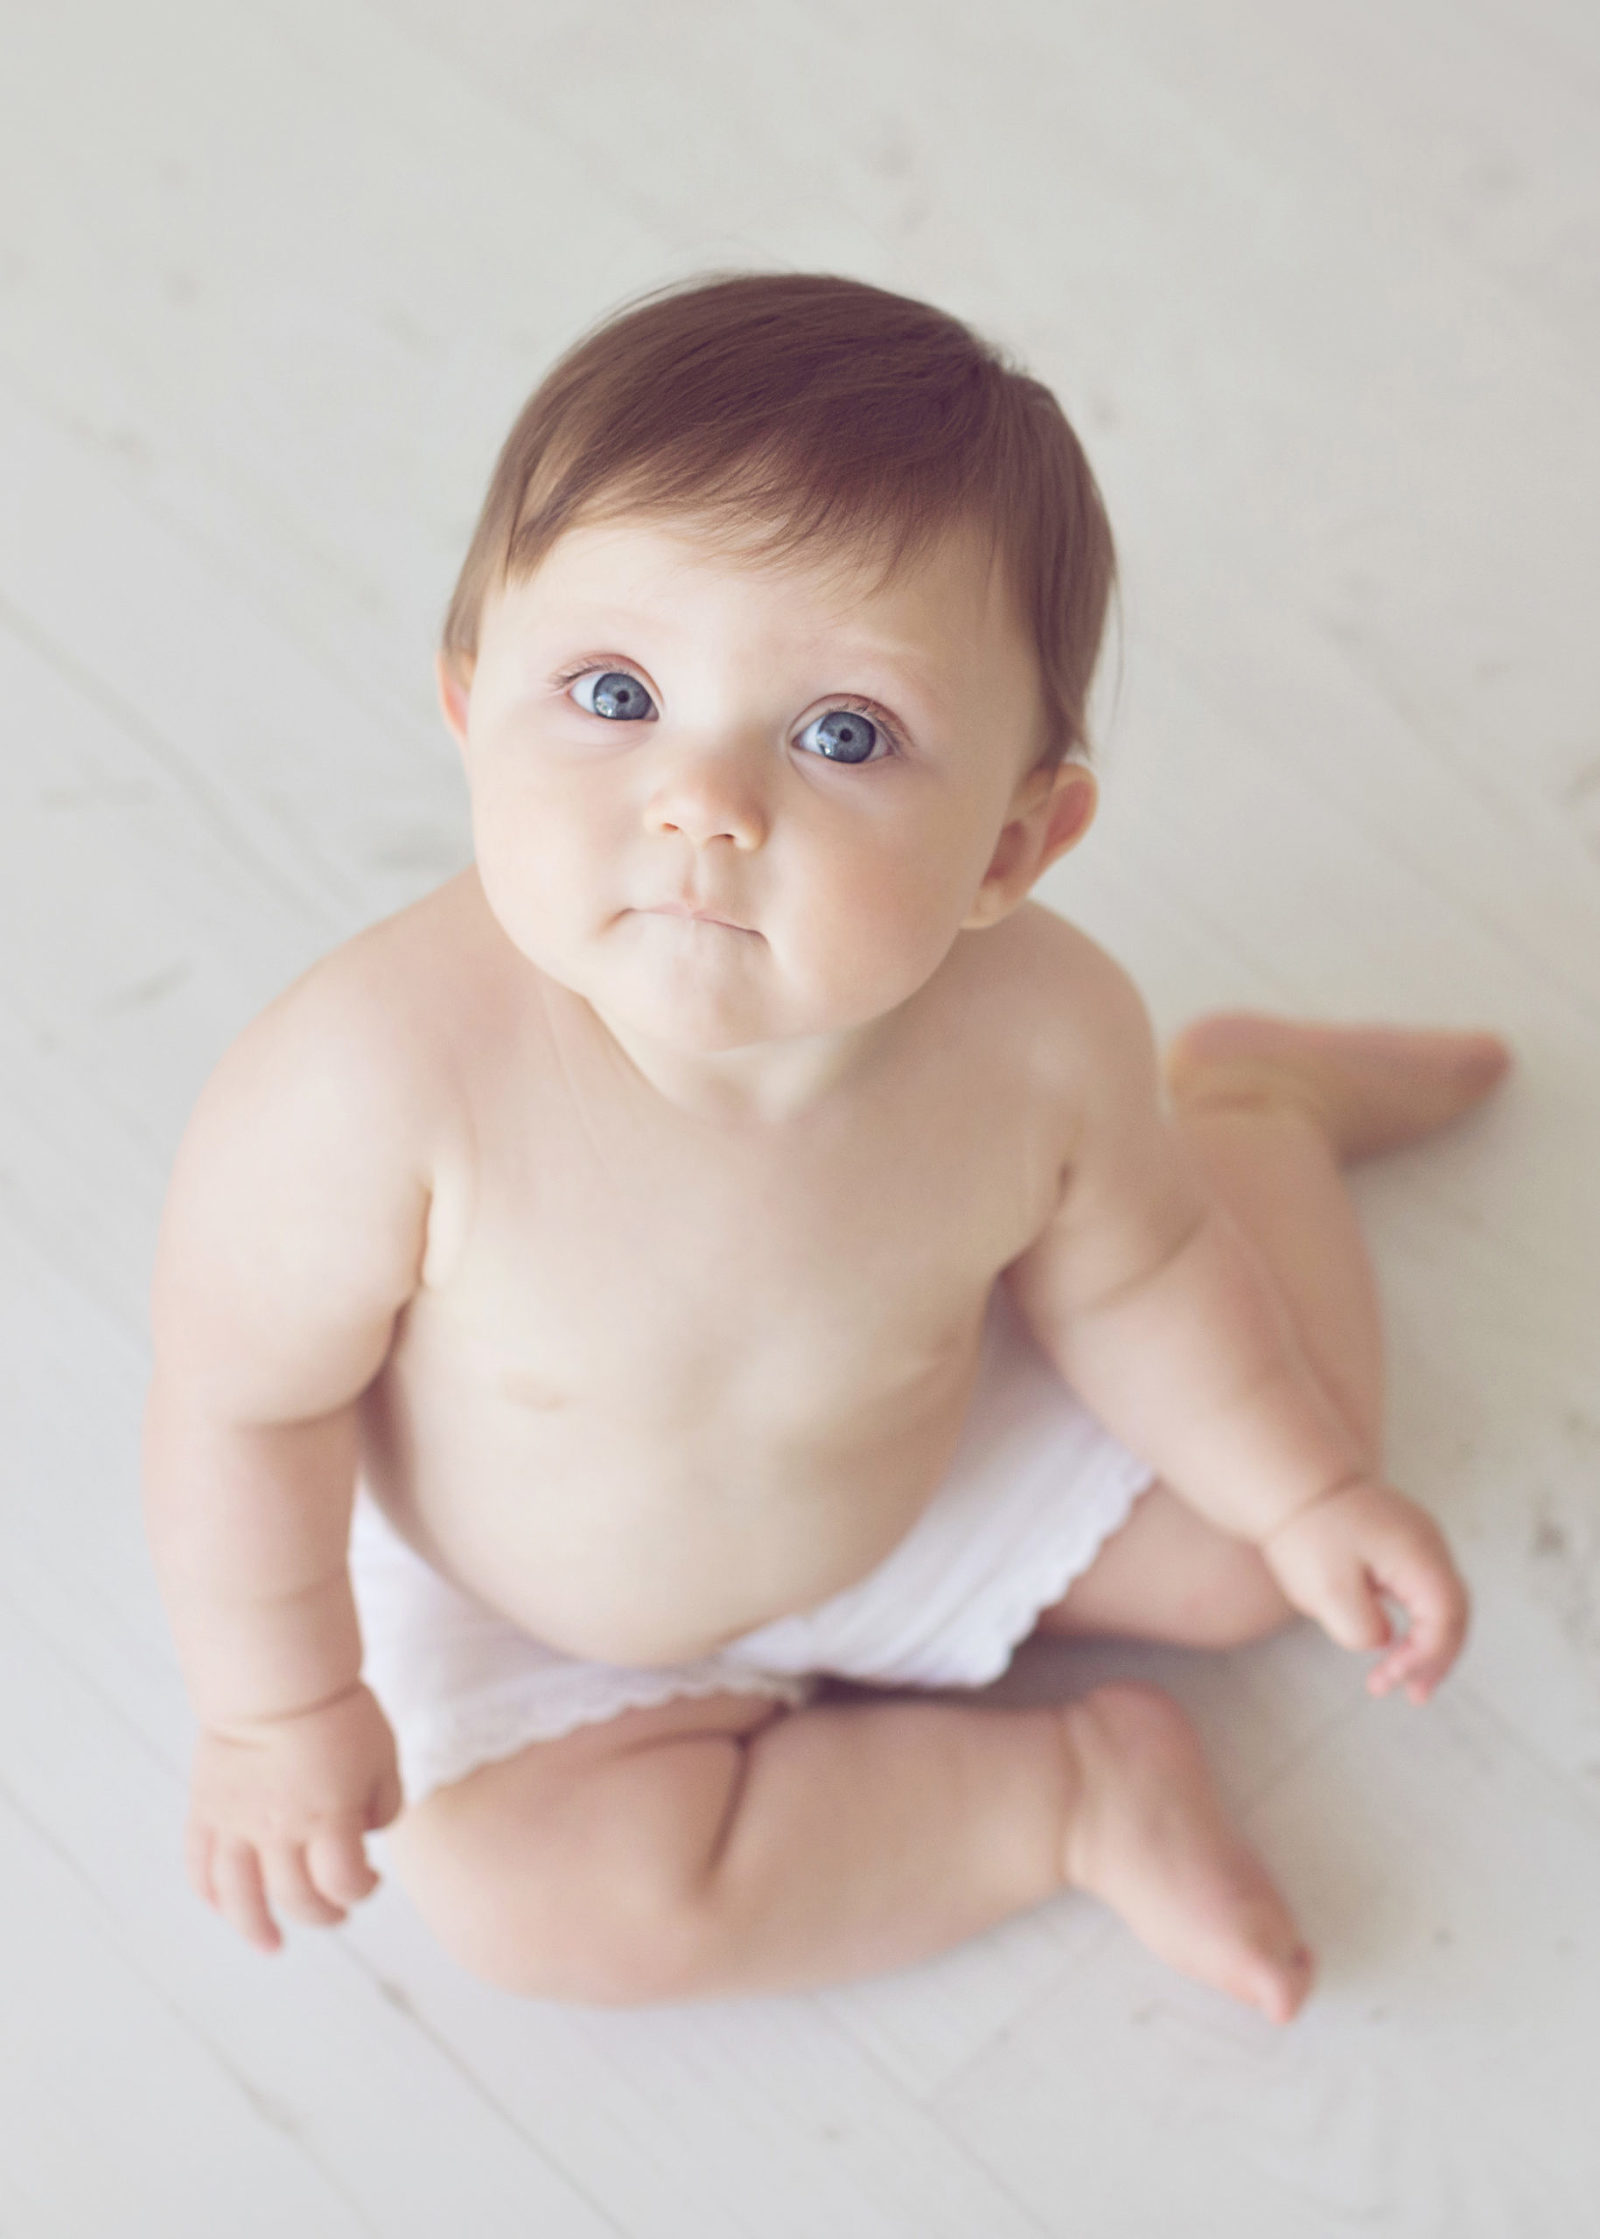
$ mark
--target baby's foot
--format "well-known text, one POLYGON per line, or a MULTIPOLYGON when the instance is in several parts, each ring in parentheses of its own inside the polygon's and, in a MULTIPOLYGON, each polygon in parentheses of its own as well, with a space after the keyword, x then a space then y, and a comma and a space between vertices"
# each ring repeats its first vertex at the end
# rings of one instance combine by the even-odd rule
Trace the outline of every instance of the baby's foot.
POLYGON ((1293 1104, 1309 1111, 1329 1136, 1342 1163, 1350 1163, 1424 1137, 1482 1102, 1512 1062, 1506 1044, 1493 1034, 1302 1023, 1251 1013, 1221 1013, 1199 1019, 1178 1035, 1166 1054, 1167 1079, 1175 1104, 1187 1110, 1293 1104))
POLYGON ((1171 1699, 1149 1687, 1118 1683, 1098 1688, 1062 1710, 1079 1784, 1066 1839, 1066 1878, 1114 1908, 1150 1950, 1177 1970, 1255 2007, 1275 2022, 1287 2022, 1301 2006, 1312 1983, 1313 1959, 1263 1866, 1228 1824, 1193 1727, 1171 1699))

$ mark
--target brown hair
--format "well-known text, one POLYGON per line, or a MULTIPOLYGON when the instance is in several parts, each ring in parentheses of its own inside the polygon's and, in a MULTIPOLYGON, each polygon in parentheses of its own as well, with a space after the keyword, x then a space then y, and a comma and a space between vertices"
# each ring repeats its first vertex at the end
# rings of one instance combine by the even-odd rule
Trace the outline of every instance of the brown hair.
POLYGON ((523 409, 502 450, 444 623, 444 652, 457 665, 475 655, 482 602, 493 588, 531 574, 562 532, 579 520, 625 513, 687 515, 738 534, 741 546, 777 558, 811 549, 881 556, 885 576, 959 522, 986 530, 1037 650, 1048 728, 1047 763, 1086 747, 1085 708, 1115 574, 1114 550, 1102 500, 1080 444, 1054 396, 952 316, 912 299, 840 276, 752 273, 681 283, 641 298, 591 331, 557 363, 523 409))

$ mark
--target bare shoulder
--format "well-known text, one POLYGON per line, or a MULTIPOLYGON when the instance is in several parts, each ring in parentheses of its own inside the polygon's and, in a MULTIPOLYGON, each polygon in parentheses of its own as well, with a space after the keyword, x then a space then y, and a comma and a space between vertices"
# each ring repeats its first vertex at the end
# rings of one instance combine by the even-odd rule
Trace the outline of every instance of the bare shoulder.
POLYGON ((968 970, 973 973, 986 1002, 999 1008, 1008 1035, 1038 1069, 1041 1082, 1075 1095, 1089 1094, 1097 1084, 1126 1081, 1130 1067, 1142 1082, 1154 1079, 1153 1039, 1146 1005, 1127 970, 1089 935, 1041 904, 1027 902, 998 925, 973 935, 968 970))
POLYGON ((458 960, 454 898, 447 887, 341 945, 292 982, 231 1043, 202 1089, 179 1145, 162 1219, 151 1291, 157 1355, 179 1362, 239 1419, 279 1419, 326 1410, 358 1390, 380 1361, 393 1319, 424 1280, 438 1203, 465 1166, 458 1149, 462 1107, 456 1058, 460 991, 472 972, 458 960))
POLYGON ((267 1005, 230 1045, 207 1086, 207 1096, 233 1099, 246 1092, 277 1105, 297 1095, 316 1103, 328 1127, 360 1126, 377 1154, 409 1166, 426 1159, 426 1145, 449 1116, 464 985, 471 977, 461 953, 461 903, 453 880, 401 911, 366 928, 316 961, 267 1005))

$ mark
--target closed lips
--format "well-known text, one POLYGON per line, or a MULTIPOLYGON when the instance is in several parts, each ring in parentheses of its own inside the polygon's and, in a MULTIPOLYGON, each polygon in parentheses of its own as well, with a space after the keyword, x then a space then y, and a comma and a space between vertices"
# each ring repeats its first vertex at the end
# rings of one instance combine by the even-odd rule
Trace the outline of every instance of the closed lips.
POLYGON ((748 930, 735 922, 719 915, 710 910, 681 903, 667 903, 653 906, 647 914, 661 914, 688 918, 701 922, 719 925, 732 930, 748 930))

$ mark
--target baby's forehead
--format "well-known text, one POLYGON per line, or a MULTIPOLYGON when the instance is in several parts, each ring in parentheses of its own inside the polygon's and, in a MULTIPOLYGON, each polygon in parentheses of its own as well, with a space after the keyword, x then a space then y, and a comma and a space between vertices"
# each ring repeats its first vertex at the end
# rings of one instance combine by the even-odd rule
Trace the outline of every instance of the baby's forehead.
POLYGON ((720 608, 729 615, 770 616, 797 635, 813 633, 945 667, 957 648, 969 659, 976 639, 988 639, 999 658, 1033 659, 989 539, 960 524, 905 551, 808 539, 802 547, 786 544, 764 526, 630 513, 578 522, 558 536, 526 581, 526 594, 534 611, 603 614, 672 626, 720 608))

